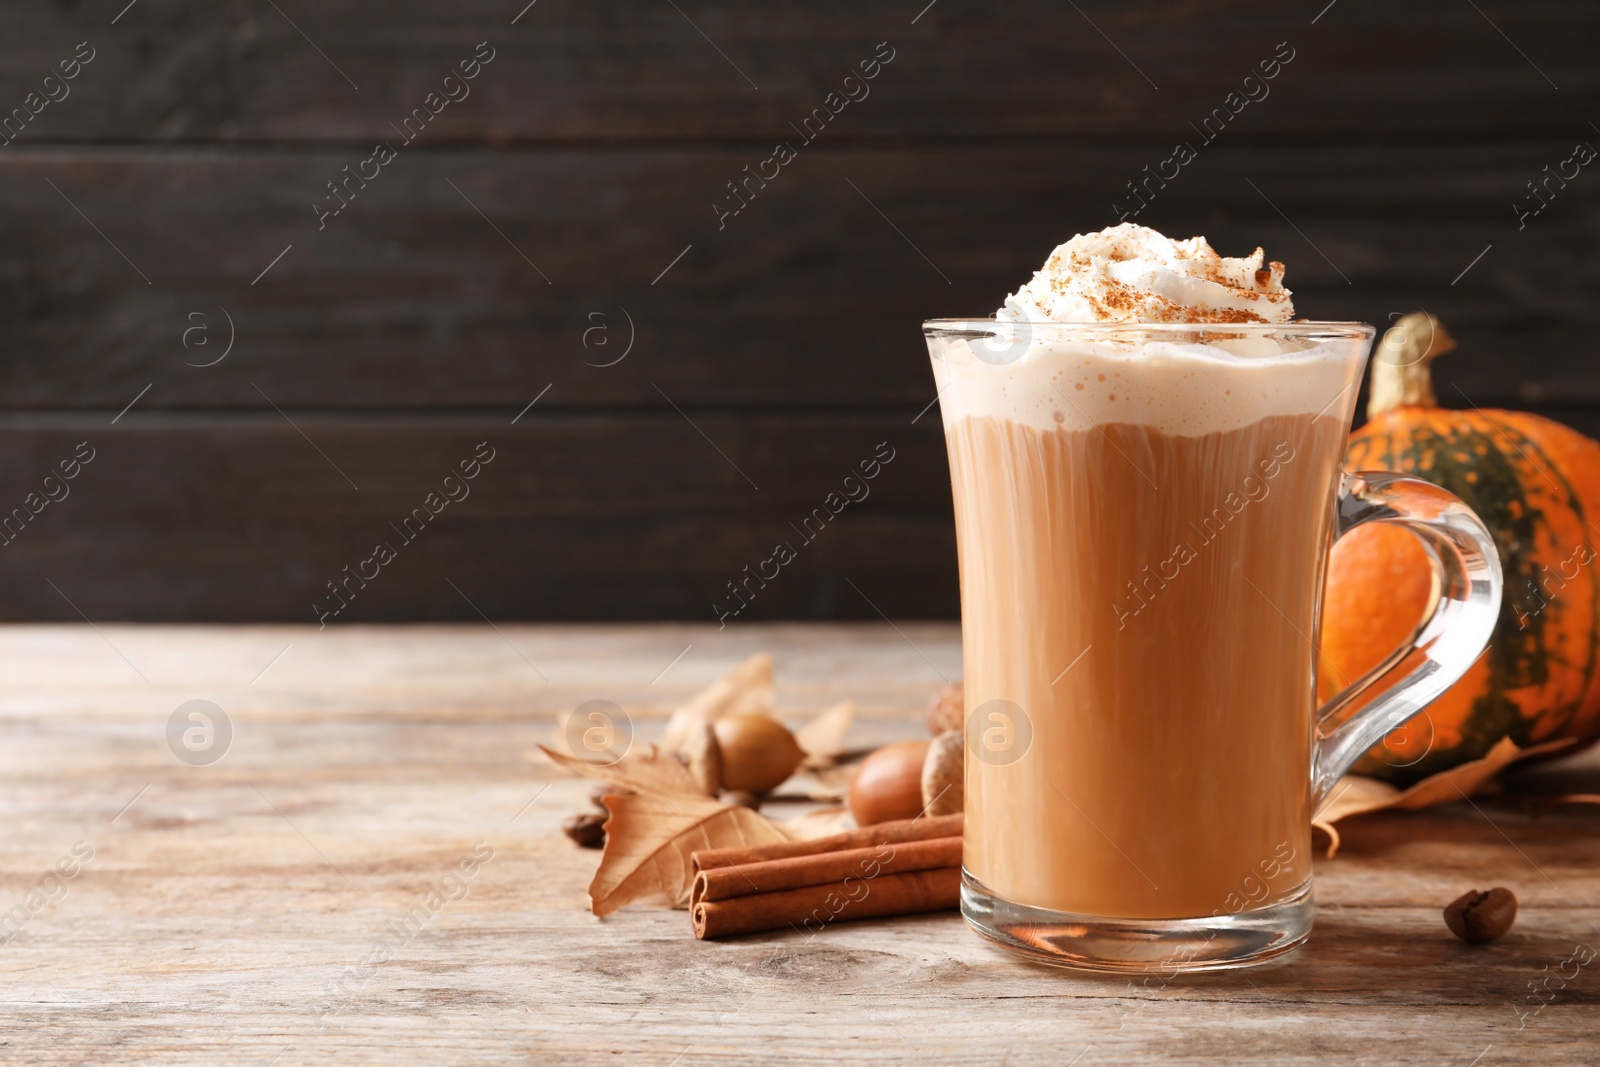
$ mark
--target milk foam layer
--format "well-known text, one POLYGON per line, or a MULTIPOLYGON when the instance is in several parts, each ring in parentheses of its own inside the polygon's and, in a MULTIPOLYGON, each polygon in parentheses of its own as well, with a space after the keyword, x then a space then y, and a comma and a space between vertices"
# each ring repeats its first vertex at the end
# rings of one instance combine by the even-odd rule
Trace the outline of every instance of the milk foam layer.
POLYGON ((1287 323, 1295 317, 1290 292, 1282 286, 1284 267, 1280 262, 1266 263, 1261 247, 1245 258, 1221 257, 1202 236, 1176 242, 1147 227, 1126 223, 1094 233, 1080 234, 1055 249, 1041 270, 1007 300, 995 317, 1003 321, 1194 323, 1287 323))
POLYGON ((1038 429, 1082 430, 1114 423, 1144 425, 1173 435, 1196 436, 1238 429, 1270 417, 1325 413, 1347 421, 1370 330, 1296 325, 1282 263, 1265 264, 1261 248, 1246 258, 1219 257, 1202 236, 1176 242, 1147 227, 1123 224, 1062 243, 1028 284, 1009 297, 994 321, 935 330, 929 338, 946 426, 968 417, 1002 418, 1038 429))
POLYGON ((998 342, 949 334, 929 337, 944 424, 948 427, 964 418, 985 417, 1008 420, 1039 429, 1083 430, 1110 423, 1145 425, 1173 435, 1196 436, 1243 428, 1270 416, 1325 414, 1348 421, 1367 334, 1355 332, 1313 343, 1293 337, 1295 326, 1241 331, 1252 336, 1202 344, 1187 340, 1072 340, 1070 327, 1042 325, 1018 328, 1031 337, 1015 342, 1022 356, 1009 363, 991 363, 998 342))

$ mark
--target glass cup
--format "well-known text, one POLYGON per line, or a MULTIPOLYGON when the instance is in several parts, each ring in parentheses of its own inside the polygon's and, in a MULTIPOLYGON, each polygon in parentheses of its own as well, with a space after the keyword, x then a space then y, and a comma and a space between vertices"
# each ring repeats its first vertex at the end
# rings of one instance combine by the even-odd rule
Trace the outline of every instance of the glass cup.
POLYGON ((1390 473, 1340 473, 1350 419, 1374 331, 1368 324, 1056 324, 936 319, 924 324, 943 411, 955 505, 962 606, 966 743, 963 915, 983 935, 1042 962, 1100 969, 1177 971, 1230 967, 1265 960, 1305 940, 1312 925, 1310 818, 1349 764, 1452 684, 1485 648, 1499 609, 1502 576, 1491 535, 1461 500, 1427 482, 1390 473), (1437 596, 1410 644, 1316 708, 1321 593, 1331 542, 1363 522, 1403 525, 1428 549, 1437 596))

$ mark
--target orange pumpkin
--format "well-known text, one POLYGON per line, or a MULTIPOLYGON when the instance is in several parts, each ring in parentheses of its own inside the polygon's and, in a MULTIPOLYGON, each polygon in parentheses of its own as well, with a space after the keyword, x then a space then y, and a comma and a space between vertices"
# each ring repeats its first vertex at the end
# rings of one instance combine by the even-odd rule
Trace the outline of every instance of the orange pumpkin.
MULTIPOLYGON (((1349 470, 1392 470, 1423 478, 1459 496, 1480 516, 1495 538, 1506 578, 1501 612, 1487 650, 1453 687, 1361 759, 1353 770, 1403 786, 1481 756, 1503 736, 1522 746, 1570 737, 1585 745, 1600 737, 1600 559, 1600 444, 1562 425, 1536 415, 1500 410, 1438 408, 1431 381, 1431 360, 1456 346, 1433 317, 1418 312, 1387 331, 1374 358, 1368 423, 1351 437, 1345 462, 1349 470)), ((1361 676, 1412 636, 1435 595, 1425 554, 1416 539, 1400 528, 1375 524, 1359 528, 1337 542, 1329 559, 1322 628, 1320 685, 1324 699, 1361 676)))

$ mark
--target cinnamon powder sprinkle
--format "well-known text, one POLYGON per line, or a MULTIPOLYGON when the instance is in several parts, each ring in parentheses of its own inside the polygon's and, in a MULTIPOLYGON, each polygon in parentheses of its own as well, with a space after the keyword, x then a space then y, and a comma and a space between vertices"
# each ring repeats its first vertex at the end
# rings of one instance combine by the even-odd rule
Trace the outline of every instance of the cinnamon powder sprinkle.
POLYGON ((1115 320, 1141 312, 1140 321, 1166 323, 1227 324, 1268 323, 1268 319, 1256 312, 1244 309, 1214 308, 1192 308, 1156 294, 1143 292, 1121 283, 1109 283, 1106 298, 1098 302, 1103 318, 1115 320))

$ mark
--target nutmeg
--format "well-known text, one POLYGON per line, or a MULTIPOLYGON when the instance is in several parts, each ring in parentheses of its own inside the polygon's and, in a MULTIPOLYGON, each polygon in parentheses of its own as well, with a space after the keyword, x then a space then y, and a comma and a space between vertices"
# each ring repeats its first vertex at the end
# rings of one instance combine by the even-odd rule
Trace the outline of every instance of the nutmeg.
POLYGON ((569 817, 563 821, 562 827, 565 834, 582 848, 596 849, 603 847, 606 839, 604 828, 608 816, 595 813, 584 813, 569 817))
POLYGON ((964 733, 959 730, 950 730, 938 735, 929 745, 921 773, 921 794, 924 812, 931 816, 954 814, 964 811, 964 733))
POLYGON ((722 787, 731 790, 746 790, 753 793, 763 793, 786 781, 798 766, 805 755, 792 734, 780 723, 768 716, 756 712, 725 716, 714 721, 714 733, 720 749, 722 768, 722 787))
POLYGON ((867 756, 856 773, 849 790, 849 808, 857 824, 865 826, 892 820, 914 818, 922 812, 922 772, 929 748, 928 741, 906 741, 885 746, 867 756))
POLYGON ((964 726, 964 690, 963 681, 959 679, 941 688, 930 701, 927 719, 930 733, 936 736, 951 730, 962 730, 964 726))

